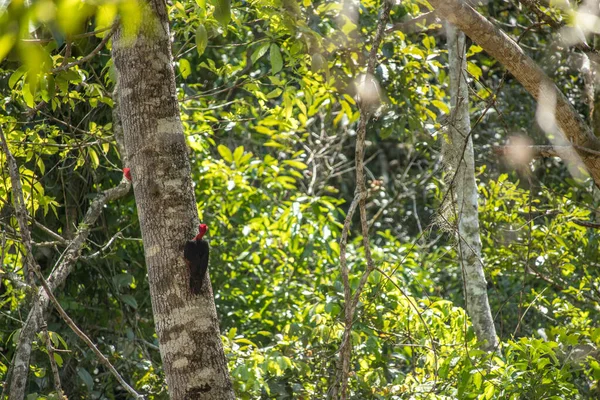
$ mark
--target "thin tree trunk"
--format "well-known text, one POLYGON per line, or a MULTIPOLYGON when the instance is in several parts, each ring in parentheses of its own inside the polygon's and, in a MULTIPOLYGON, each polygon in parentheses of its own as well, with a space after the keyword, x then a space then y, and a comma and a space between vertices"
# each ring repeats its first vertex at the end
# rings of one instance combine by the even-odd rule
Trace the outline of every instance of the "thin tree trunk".
POLYGON ((128 162, 131 171, 145 253, 153 311, 163 365, 171 399, 234 399, 234 394, 222 345, 211 285, 208 280, 199 296, 192 295, 189 289, 189 277, 183 258, 183 245, 197 233, 198 219, 187 148, 177 102, 167 13, 164 1, 152 0, 142 7, 141 28, 135 37, 127 37, 122 25, 116 32, 113 44, 113 57, 119 84, 118 99, 128 162))
POLYGON ((477 336, 486 350, 493 350, 498 343, 488 300, 486 283, 481 255, 481 245, 478 216, 478 196, 475 175, 473 146, 470 132, 469 93, 466 78, 466 52, 465 35, 447 22, 446 27, 448 44, 451 103, 452 112, 448 132, 450 141, 444 145, 444 156, 450 175, 453 212, 457 225, 459 260, 462 268, 467 311, 470 317, 477 336))

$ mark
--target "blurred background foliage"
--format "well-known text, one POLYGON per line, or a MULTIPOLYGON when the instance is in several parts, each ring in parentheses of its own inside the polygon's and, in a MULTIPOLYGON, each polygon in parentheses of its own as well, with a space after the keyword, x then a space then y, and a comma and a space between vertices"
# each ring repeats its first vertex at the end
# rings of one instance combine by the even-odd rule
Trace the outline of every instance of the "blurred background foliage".
MULTIPOLYGON (((541 145, 547 140, 535 121, 536 103, 504 69, 475 45, 470 45, 468 65, 484 256, 491 306, 502 343, 499 353, 490 355, 477 350, 474 333, 465 314, 461 278, 452 235, 433 223, 445 191, 440 155, 444 121, 449 111, 445 41, 439 20, 413 25, 406 22, 429 11, 426 0, 405 0, 394 5, 376 71, 382 102, 367 130, 368 208, 373 256, 377 264, 362 295, 354 327, 351 390, 355 399, 530 399, 597 398, 600 367, 598 233, 576 222, 597 220, 598 193, 589 180, 572 177, 559 159, 536 160, 530 167, 513 168, 491 150, 511 136, 525 134, 541 145)), ((286 0, 183 0, 168 2, 181 113, 190 149, 199 215, 210 227, 211 256, 210 272, 230 369, 238 398, 308 399, 325 397, 331 384, 342 331, 343 290, 339 274, 339 242, 343 218, 354 193, 354 140, 358 112, 354 79, 364 72, 380 5, 380 1, 286 0)), ((112 112, 115 78, 110 55, 110 31, 117 14, 133 36, 140 21, 137 1, 101 2, 37 0, 4 2, 0 15, 0 56, 1 124, 20 166, 27 206, 34 220, 69 239, 95 194, 120 182, 122 165, 113 135, 112 112)), ((153 399, 168 399, 156 339, 134 199, 132 193, 106 207, 76 268, 57 295, 64 308, 133 386, 153 399)), ((579 51, 557 43, 556 31, 516 1, 492 0, 478 10, 513 37, 544 68, 583 115, 589 114, 583 92, 579 51)), ((3 259, 0 300, 0 379, 6 379, 19 331, 31 305, 31 294, 22 287, 22 259, 5 158, 1 155, 0 226, 3 259)), ((63 385, 70 399, 125 399, 127 394, 55 313, 47 317, 63 385)), ((28 391, 30 399, 56 398, 43 339, 34 343, 28 391)), ((34 225, 35 257, 47 275, 66 249, 34 225)), ((347 256, 354 286, 365 267, 359 232, 353 230, 347 256)), ((571 24, 571 14, 559 8, 538 8, 560 24, 571 24)))

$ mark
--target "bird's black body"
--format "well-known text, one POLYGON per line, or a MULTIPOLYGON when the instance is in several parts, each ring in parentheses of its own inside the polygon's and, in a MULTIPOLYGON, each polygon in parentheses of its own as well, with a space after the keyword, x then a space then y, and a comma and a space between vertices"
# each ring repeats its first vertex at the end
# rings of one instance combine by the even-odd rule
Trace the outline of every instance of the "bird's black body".
POLYGON ((207 241, 202 239, 186 241, 184 249, 184 256, 190 275, 190 289, 193 294, 199 294, 203 283, 208 266, 209 256, 209 246, 207 241))

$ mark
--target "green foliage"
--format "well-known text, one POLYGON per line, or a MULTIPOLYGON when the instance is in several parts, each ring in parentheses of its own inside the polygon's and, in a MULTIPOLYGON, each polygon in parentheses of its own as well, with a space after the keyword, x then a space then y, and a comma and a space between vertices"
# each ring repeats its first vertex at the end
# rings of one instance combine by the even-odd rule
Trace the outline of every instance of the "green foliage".
MULTIPOLYGON (((485 83, 501 81, 505 70, 477 46, 470 46, 467 66, 473 94, 472 115, 479 118, 474 135, 480 183, 480 221, 490 301, 502 343, 495 355, 481 352, 464 309, 460 268, 456 264, 454 239, 430 226, 445 192, 439 162, 441 116, 449 113, 444 38, 433 30, 388 32, 379 52, 376 76, 381 88, 381 104, 368 128, 367 164, 369 241, 376 266, 359 300, 352 336, 351 398, 388 399, 581 399, 598 397, 599 359, 597 233, 577 223, 596 219, 597 200, 586 182, 575 181, 555 161, 535 161, 535 172, 525 168, 511 174, 487 152, 490 146, 504 141, 508 126, 529 129, 535 106, 510 79, 498 94, 485 83)), ((380 3, 362 0, 354 18, 337 0, 182 1, 169 4, 181 115, 189 146, 199 217, 210 225, 211 274, 227 360, 238 398, 324 398, 334 382, 337 355, 343 330, 344 303, 339 264, 342 223, 354 194, 353 145, 359 116, 354 79, 364 73, 380 3)), ((0 52, 3 101, 0 123, 19 165, 28 211, 41 225, 70 238, 96 192, 115 186, 122 178, 120 159, 113 134, 112 113, 115 76, 107 47, 84 63, 77 63, 105 38, 116 14, 124 21, 126 34, 135 35, 141 21, 137 2, 99 3, 37 1, 32 3, 12 2, 0 15, 0 52)), ((63 306, 130 383, 150 399, 168 399, 154 327, 134 198, 129 196, 105 208, 68 283, 56 294, 63 306)), ((0 239, 4 244, 0 299, 0 379, 4 380, 32 297, 19 283, 23 278, 22 259, 5 157, 0 154, 0 239)), ((122 398, 125 394, 102 365, 54 313, 48 316, 48 329, 68 398, 122 398)), ((45 342, 40 335, 33 344, 28 398, 56 398, 45 342)), ((39 226, 32 225, 35 256, 47 276, 66 249, 39 226)), ((556 54, 556 63, 545 63, 572 100, 585 111, 576 71, 569 70, 569 55, 556 54)), ((357 218, 351 230, 347 254, 351 287, 355 290, 366 264, 357 218)), ((489 2, 487 11, 516 37, 529 22, 525 13, 489 2)), ((428 11, 421 1, 404 1, 392 7, 391 24, 428 11)), ((550 44, 550 33, 545 26, 521 38, 527 49, 550 44)), ((567 17, 550 7, 543 11, 559 19, 567 17)), ((545 138, 531 127, 533 138, 545 138)))

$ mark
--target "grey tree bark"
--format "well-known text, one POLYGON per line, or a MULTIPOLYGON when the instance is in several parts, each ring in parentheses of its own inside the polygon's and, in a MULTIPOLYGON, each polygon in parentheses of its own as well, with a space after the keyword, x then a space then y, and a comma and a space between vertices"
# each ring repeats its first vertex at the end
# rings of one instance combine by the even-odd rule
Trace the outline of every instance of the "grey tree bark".
POLYGON ((183 257, 183 245, 197 233, 198 219, 187 148, 177 102, 167 11, 163 1, 151 0, 142 4, 142 16, 140 29, 134 37, 127 36, 122 26, 117 29, 113 42, 113 58, 119 86, 118 96, 124 139, 124 144, 131 173, 145 253, 153 311, 163 365, 171 399, 235 399, 220 336, 219 325, 210 282, 205 283, 200 296, 190 294, 187 269, 183 257))
POLYGON ((448 43, 451 104, 451 113, 448 131, 448 142, 444 144, 444 158, 449 173, 450 187, 450 199, 453 217, 456 223, 459 259, 462 270, 467 312, 470 317, 478 339, 483 343, 483 349, 492 350, 498 345, 496 333, 487 295, 487 285, 483 269, 478 216, 478 196, 475 175, 473 145, 470 132, 469 91, 466 79, 466 51, 465 35, 449 23, 445 23, 448 43))

